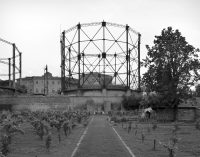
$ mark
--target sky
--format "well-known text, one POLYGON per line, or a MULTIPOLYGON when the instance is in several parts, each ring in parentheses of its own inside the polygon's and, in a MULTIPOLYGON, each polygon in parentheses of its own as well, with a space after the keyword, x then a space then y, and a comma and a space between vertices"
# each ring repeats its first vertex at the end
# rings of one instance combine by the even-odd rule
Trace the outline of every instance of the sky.
MULTIPOLYGON (((60 76, 60 33, 79 23, 85 23, 106 21, 125 25, 127 24, 137 31, 141 33, 141 59, 145 58, 147 51, 144 45, 148 45, 152 46, 155 35, 160 35, 162 29, 172 26, 173 29, 178 29, 186 39, 187 42, 196 48, 200 48, 200 8, 200 0, 0 0, 0 37, 17 45, 18 49, 22 52, 22 77, 43 75, 46 63, 50 72, 55 76, 60 76)), ((0 41, 0 58, 5 58, 12 55, 12 50, 10 46, 0 41)))

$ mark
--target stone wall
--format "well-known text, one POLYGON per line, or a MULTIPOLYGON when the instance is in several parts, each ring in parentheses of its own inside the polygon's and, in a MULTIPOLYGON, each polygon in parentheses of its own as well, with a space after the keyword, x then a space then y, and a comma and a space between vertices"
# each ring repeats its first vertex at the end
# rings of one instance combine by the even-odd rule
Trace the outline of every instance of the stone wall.
MULTIPOLYGON (((184 108, 179 108, 178 110, 177 119, 178 121, 182 121, 187 122, 194 121, 196 120, 198 116, 197 113, 198 113, 200 117, 200 109, 199 112, 196 108, 192 107, 182 107, 184 108)), ((174 109, 159 109, 156 111, 157 117, 157 119, 161 121, 164 120, 168 121, 172 121, 175 120, 175 113, 174 109)))
POLYGON ((53 108, 67 108, 71 107, 72 108, 78 105, 88 104, 86 103, 89 101, 93 101, 95 105, 96 104, 111 104, 109 103, 116 104, 120 104, 122 100, 122 97, 110 96, 67 96, 63 95, 55 96, 23 96, 17 95, 19 96, 1 96, 0 99, 0 105, 11 105, 16 108, 19 107, 24 107, 32 105, 47 105, 53 108))
POLYGON ((28 106, 43 106, 47 105, 51 107, 55 107, 57 106, 62 107, 62 108, 67 106, 69 104, 70 100, 68 97, 60 96, 59 97, 53 96, 46 97, 44 96, 31 96, 27 95, 21 96, 23 95, 19 95, 17 96, 1 96, 0 99, 0 105, 6 105, 4 104, 12 105, 14 109, 15 108, 26 108, 28 106))
POLYGON ((158 109, 156 112, 157 117, 156 115, 157 119, 157 120, 161 121, 165 120, 166 121, 173 121, 174 119, 174 110, 170 109, 158 109))
POLYGON ((194 121, 196 117, 195 114, 195 110, 197 109, 193 108, 180 108, 178 111, 178 120, 181 121, 194 121))
POLYGON ((196 111, 196 119, 200 119, 200 108, 197 108, 196 111))
MULTIPOLYGON (((10 108, 11 105, 15 109, 24 108, 29 107, 34 109, 40 107, 45 109, 46 108, 51 108, 64 109, 76 107, 78 105, 84 105, 86 104, 88 109, 92 111, 95 110, 99 110, 99 108, 103 107, 106 111, 118 109, 120 107, 122 99, 123 99, 123 92, 109 92, 103 91, 101 92, 91 93, 90 92, 91 96, 89 96, 89 91, 84 94, 79 96, 68 96, 64 95, 52 96, 44 96, 19 95, 11 96, 1 95, 0 98, 0 109, 3 108, 10 108)), ((178 111, 178 115, 177 117, 179 121, 193 121, 199 118, 200 118, 200 109, 196 109, 195 107, 181 107, 178 111)), ((166 119, 164 120, 170 121, 174 120, 174 110, 172 109, 160 109, 156 112, 160 120, 166 119)))

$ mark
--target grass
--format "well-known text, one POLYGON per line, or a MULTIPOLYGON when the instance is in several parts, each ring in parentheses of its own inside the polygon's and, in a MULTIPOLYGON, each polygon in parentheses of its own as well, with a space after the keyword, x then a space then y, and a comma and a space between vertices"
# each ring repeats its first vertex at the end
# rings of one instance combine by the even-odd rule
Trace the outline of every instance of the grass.
MULTIPOLYGON (((168 150, 161 144, 158 143, 160 142, 164 144, 168 144, 173 135, 174 127, 174 123, 167 123, 163 124, 159 123, 157 124, 157 128, 153 130, 152 126, 154 126, 152 124, 144 123, 138 123, 134 122, 136 123, 132 123, 132 129, 129 134, 127 130, 128 129, 123 129, 127 128, 125 125, 127 125, 128 126, 128 123, 124 124, 124 125, 124 128, 122 128, 120 123, 115 128, 137 157, 169 157, 168 150), (156 142, 155 151, 154 148, 154 141, 156 138, 156 142), (144 138, 144 140, 142 143, 142 138, 144 138), (137 134, 135 134, 135 133, 137 129, 137 134), (151 127, 148 126, 151 125, 151 127)), ((176 157, 199 157, 200 155, 200 131, 195 128, 195 124, 181 123, 182 124, 178 124, 179 129, 175 132, 179 140, 177 146, 177 150, 175 150, 176 154, 176 157)))

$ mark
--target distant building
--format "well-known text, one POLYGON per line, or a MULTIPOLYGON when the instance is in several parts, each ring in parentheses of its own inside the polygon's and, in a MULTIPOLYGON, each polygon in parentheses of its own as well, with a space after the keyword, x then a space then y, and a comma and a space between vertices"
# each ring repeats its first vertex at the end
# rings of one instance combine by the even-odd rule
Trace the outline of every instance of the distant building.
MULTIPOLYGON (((49 72, 46 73, 46 74, 42 76, 38 76, 26 77, 21 79, 20 85, 24 85, 27 89, 27 93, 31 94, 35 94, 56 95, 60 93, 61 89, 61 78, 59 77, 53 77, 51 73, 49 72)), ((19 79, 17 81, 19 84, 19 79)))
MULTIPOLYGON (((44 75, 40 76, 36 76, 21 78, 21 82, 18 78, 17 80, 17 84, 19 84, 19 80, 21 86, 25 86, 28 94, 36 94, 41 95, 39 94, 48 95, 56 95, 61 93, 61 77, 55 77, 49 72, 48 72, 44 75)), ((88 73, 80 76, 80 83, 81 87, 86 89, 91 88, 103 88, 105 84, 106 89, 107 88, 124 88, 124 86, 120 85, 113 85, 112 83, 113 77, 109 75, 100 74, 100 73, 95 72, 93 73, 88 73), (104 80, 105 78, 105 82, 104 80)), ((78 88, 78 79, 72 78, 67 78, 66 76, 65 81, 65 86, 67 90, 73 90, 78 88)))

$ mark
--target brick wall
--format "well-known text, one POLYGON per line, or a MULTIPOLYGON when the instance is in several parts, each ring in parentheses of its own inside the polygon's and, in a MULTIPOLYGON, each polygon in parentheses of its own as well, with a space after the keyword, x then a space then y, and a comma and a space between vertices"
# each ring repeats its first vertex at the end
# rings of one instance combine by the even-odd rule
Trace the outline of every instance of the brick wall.
POLYGON ((0 99, 0 105, 6 105, 4 104, 12 105, 15 107, 19 106, 19 104, 21 108, 21 106, 40 105, 47 105, 51 107, 64 107, 68 108, 69 106, 72 107, 73 107, 77 105, 86 104, 88 100, 90 100, 94 101, 95 104, 104 104, 105 102, 107 103, 111 102, 110 103, 118 104, 121 103, 122 97, 109 96, 70 96, 61 95, 57 96, 1 96, 0 99))
POLYGON ((194 121, 195 119, 195 108, 180 108, 178 111, 178 120, 181 121, 194 121))
MULTIPOLYGON (((180 121, 188 122, 191 121, 195 121, 195 120, 197 117, 197 110, 194 108, 179 108, 178 111, 177 120, 180 121)), ((157 117, 157 119, 160 120, 173 121, 175 118, 175 113, 174 109, 159 109, 156 111, 157 117)), ((200 115, 200 110, 198 111, 199 113, 199 117, 200 115)))
POLYGON ((156 115, 157 119, 157 120, 162 121, 162 120, 169 121, 173 121, 174 119, 174 110, 170 109, 158 109, 156 112, 157 117, 156 115))
POLYGON ((197 108, 196 111, 196 119, 200 119, 200 108, 197 108))

